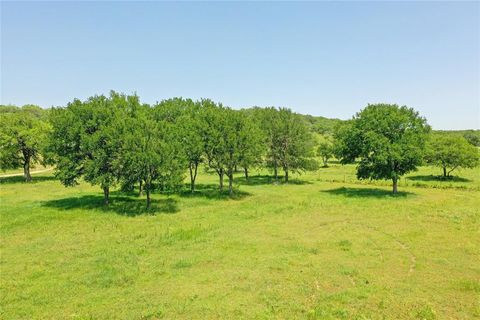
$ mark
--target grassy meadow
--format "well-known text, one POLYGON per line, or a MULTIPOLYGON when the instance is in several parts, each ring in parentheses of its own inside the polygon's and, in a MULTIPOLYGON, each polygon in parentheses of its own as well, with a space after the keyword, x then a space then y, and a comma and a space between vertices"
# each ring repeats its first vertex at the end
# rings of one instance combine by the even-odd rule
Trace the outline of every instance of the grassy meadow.
POLYGON ((144 212, 145 200, 134 193, 113 192, 110 208, 102 208, 102 191, 85 183, 73 188, 64 188, 48 171, 34 175, 34 182, 26 185, 19 176, 0 179, 1 248, 0 319, 370 319, 480 319, 480 169, 453 172, 461 177, 446 181, 435 178, 442 170, 425 167, 401 180, 397 198, 390 195, 390 182, 360 182, 355 179, 354 166, 341 166, 332 162, 331 167, 295 177, 290 183, 275 185, 266 172, 253 173, 248 183, 238 172, 236 197, 232 198, 217 192, 217 176, 202 171, 198 179, 198 190, 193 194, 186 191, 174 194, 154 193, 153 212, 144 212))

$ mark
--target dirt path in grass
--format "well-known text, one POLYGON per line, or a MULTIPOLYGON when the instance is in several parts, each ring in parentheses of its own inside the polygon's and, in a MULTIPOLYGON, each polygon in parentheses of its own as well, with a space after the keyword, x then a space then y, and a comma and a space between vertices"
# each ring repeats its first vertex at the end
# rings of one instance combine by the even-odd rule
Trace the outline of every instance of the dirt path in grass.
MULTIPOLYGON (((18 173, 8 174, 0 175, 0 178, 10 177, 19 176, 23 176, 23 171, 22 173, 18 173)), ((34 174, 41 173, 53 170, 53 168, 48 168, 46 169, 34 171, 31 171, 30 174, 34 174)))

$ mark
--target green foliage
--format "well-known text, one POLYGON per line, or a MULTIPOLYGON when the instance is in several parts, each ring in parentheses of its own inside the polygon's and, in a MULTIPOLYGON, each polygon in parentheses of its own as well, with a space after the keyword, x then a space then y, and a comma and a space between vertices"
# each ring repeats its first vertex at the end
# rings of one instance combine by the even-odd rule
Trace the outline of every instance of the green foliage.
POLYGON ((285 181, 288 182, 289 172, 302 172, 308 170, 314 170, 319 166, 314 159, 314 140, 311 132, 300 115, 293 113, 290 109, 282 108, 267 108, 263 109, 257 109, 257 114, 261 119, 261 126, 264 130, 265 144, 267 147, 267 166, 273 169, 276 180, 278 176, 278 168, 284 169, 285 177, 285 181))
POLYGON ((105 201, 108 205, 109 188, 115 185, 119 180, 122 164, 121 160, 125 117, 129 104, 136 103, 139 97, 129 97, 112 91, 109 97, 102 96, 94 96, 85 101, 75 100, 66 107, 52 110, 51 119, 53 130, 50 140, 50 149, 55 156, 56 175, 64 185, 69 186, 78 184, 78 179, 82 177, 93 185, 100 185, 104 192, 105 201))
POLYGON ((323 167, 328 167, 328 160, 334 156, 334 146, 333 142, 329 139, 326 139, 319 144, 317 151, 317 155, 321 157, 323 162, 323 167))
POLYGON ((175 109, 170 105, 171 101, 160 103, 151 108, 147 105, 139 105, 137 100, 135 107, 127 118, 125 134, 123 136, 122 155, 120 159, 122 166, 122 170, 120 175, 123 180, 131 183, 138 182, 144 185, 147 196, 147 209, 151 204, 151 199, 150 194, 156 187, 163 190, 176 188, 183 180, 184 176, 185 162, 180 138, 175 130, 175 118, 180 115, 172 116, 175 109))
POLYGON ((182 101, 182 105, 184 105, 185 109, 181 117, 178 122, 179 126, 178 125, 179 134, 181 137, 181 142, 188 166, 190 177, 190 188, 192 192, 195 190, 195 182, 198 172, 199 165, 203 162, 205 146, 203 137, 202 136, 202 131, 204 127, 209 125, 203 121, 201 110, 201 106, 199 102, 194 102, 190 99, 182 101))
POLYGON ((480 130, 467 130, 463 135, 463 136, 468 142, 474 146, 479 147, 480 147, 480 130))
POLYGON ((279 122, 277 122, 277 129, 279 132, 279 139, 276 146, 278 151, 279 162, 285 174, 285 181, 288 182, 289 172, 301 172, 305 170, 315 170, 318 166, 313 158, 314 154, 314 141, 311 133, 301 118, 289 109, 283 108, 279 108, 279 122))
POLYGON ((344 121, 337 119, 332 119, 320 116, 304 115, 298 115, 305 121, 309 128, 312 132, 324 135, 329 134, 333 134, 336 127, 344 121))
POLYGON ((258 128, 249 115, 241 111, 236 111, 207 99, 201 100, 201 119, 203 125, 201 129, 202 144, 209 168, 215 170, 219 177, 220 190, 223 190, 223 179, 225 174, 228 178, 229 182, 229 193, 233 194, 233 175, 236 167, 240 166, 248 170, 249 167, 258 163, 262 153, 262 138, 261 133, 258 128))
POLYGON ((0 169, 4 171, 8 169, 24 168, 24 177, 26 181, 31 181, 30 167, 44 160, 44 151, 50 126, 48 122, 44 120, 44 110, 36 106, 28 105, 21 108, 12 106, 0 108, 0 169))
POLYGON ((434 134, 429 141, 426 157, 427 162, 435 166, 440 166, 443 170, 443 177, 449 177, 451 172, 458 168, 474 168, 480 164, 479 152, 477 148, 469 143, 466 139, 461 136, 438 134, 434 134))
POLYGON ((207 99, 201 99, 201 120, 204 125, 202 126, 201 131, 202 143, 204 147, 204 151, 208 167, 216 172, 219 177, 219 184, 220 190, 223 190, 223 181, 226 170, 227 162, 227 136, 228 132, 226 131, 228 122, 226 118, 228 111, 224 108, 222 104, 217 104, 211 100, 207 99))
POLYGON ((246 180, 248 180, 249 168, 261 166, 265 152, 265 147, 264 143, 265 139, 264 133, 260 128, 260 123, 253 113, 244 110, 239 111, 236 117, 238 117, 240 124, 238 127, 238 147, 239 151, 238 158, 239 166, 243 167, 246 180))
POLYGON ((480 130, 447 130, 449 131, 443 130, 438 130, 434 132, 441 135, 445 135, 453 137, 462 137, 466 139, 469 143, 477 147, 480 147, 480 130))
POLYGON ((342 163, 351 163, 360 157, 360 162, 357 169, 357 178, 362 179, 391 179, 393 183, 393 192, 397 193, 397 181, 402 175, 415 170, 421 164, 427 135, 430 129, 424 118, 420 117, 416 111, 405 106, 400 107, 396 105, 378 104, 368 106, 357 114, 351 121, 347 122, 337 130, 336 135, 337 144, 336 152, 342 163))
POLYGON ((25 113, 30 114, 37 118, 44 120, 46 120, 48 116, 49 110, 50 109, 43 109, 36 105, 28 104, 21 107, 18 107, 14 105, 0 105, 0 114, 19 113, 25 113))

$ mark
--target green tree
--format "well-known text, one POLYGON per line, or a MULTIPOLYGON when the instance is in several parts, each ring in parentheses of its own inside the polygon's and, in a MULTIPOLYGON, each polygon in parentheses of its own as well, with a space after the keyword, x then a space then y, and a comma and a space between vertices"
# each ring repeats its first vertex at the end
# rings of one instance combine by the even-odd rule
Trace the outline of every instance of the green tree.
POLYGON ((280 165, 279 161, 280 157, 280 150, 281 130, 279 130, 281 125, 281 121, 278 110, 273 107, 263 108, 256 107, 253 109, 256 118, 259 119, 260 125, 263 131, 265 154, 265 165, 273 170, 275 182, 278 182, 278 169, 280 165))
POLYGON ((254 164, 256 159, 260 158, 258 146, 260 137, 253 122, 247 117, 245 113, 227 108, 223 110, 223 121, 222 123, 223 139, 225 147, 225 164, 226 172, 229 182, 229 194, 232 195, 233 191, 233 182, 235 169, 239 166, 243 166, 247 179, 248 177, 248 167, 254 164))
POLYGON ((202 128, 201 135, 204 148, 204 152, 207 162, 208 167, 216 172, 219 178, 219 187, 220 191, 223 191, 224 183, 224 178, 226 171, 227 156, 226 129, 226 109, 221 104, 217 104, 211 100, 207 99, 201 99, 201 121, 205 124, 202 128))
POLYGON ((127 181, 139 181, 145 190, 146 196, 146 202, 147 209, 151 207, 151 193, 155 188, 168 189, 172 189, 180 185, 184 178, 185 162, 182 153, 183 150, 178 137, 178 132, 173 118, 165 117, 163 106, 161 102, 152 108, 147 105, 138 106, 126 119, 126 130, 123 136, 124 144, 122 151, 122 178, 127 181))
POLYGON ((263 132, 260 128, 259 123, 251 112, 250 113, 245 110, 240 110, 237 115, 238 119, 241 123, 239 127, 238 136, 238 144, 239 154, 238 165, 243 168, 245 179, 249 180, 249 169, 261 165, 265 151, 265 147, 264 142, 265 138, 263 132))
POLYGON ((2 170, 13 169, 23 167, 25 181, 30 182, 32 179, 30 171, 31 167, 36 164, 44 161, 44 151, 50 126, 48 122, 43 119, 44 112, 40 107, 28 105, 22 108, 18 108, 11 106, 8 108, 2 108, 4 112, 0 112, 0 167, 2 170))
POLYGON ((468 142, 474 146, 479 147, 480 147, 480 130, 469 130, 463 134, 464 137, 468 142))
POLYGON ((357 167, 357 178, 362 179, 392 179, 394 195, 398 192, 398 180, 402 175, 415 170, 421 164, 427 135, 430 129, 426 122, 425 118, 419 116, 418 112, 405 106, 400 107, 396 105, 384 104, 369 105, 352 119, 338 129, 336 133, 336 141, 338 141, 337 151, 342 163, 351 163, 360 157, 360 162, 357 167))
POLYGON ((314 170, 319 166, 314 158, 314 142, 312 134, 303 117, 297 114, 293 113, 290 109, 269 107, 270 108, 254 108, 254 113, 260 120, 260 125, 263 131, 264 143, 266 150, 265 158, 267 167, 273 169, 275 181, 278 182, 278 170, 283 168, 285 182, 288 182, 290 172, 301 172, 307 170, 314 170))
POLYGON ((441 167, 443 170, 443 177, 449 177, 451 172, 458 168, 473 168, 479 165, 479 152, 477 148, 469 143, 466 139, 460 136, 437 134, 430 139, 428 151, 426 157, 427 162, 433 165, 441 167))
MULTIPOLYGON (((55 175, 65 186, 72 186, 77 184, 79 178, 83 176, 84 180, 94 185, 100 185, 104 194, 104 204, 109 205, 110 188, 118 182, 120 175, 124 125, 126 111, 129 100, 126 95, 116 93, 112 91, 109 97, 103 96, 94 96, 83 102, 77 99, 68 104, 66 108, 59 108, 52 110, 51 119, 53 130, 50 140, 50 148, 54 154, 56 167, 55 175)), ((139 99, 135 96, 133 100, 139 99)))
POLYGON ((189 99, 184 101, 185 109, 183 114, 178 123, 179 134, 181 137, 181 142, 188 165, 190 180, 190 188, 191 192, 195 192, 195 183, 199 166, 202 161, 205 147, 204 144, 204 140, 202 137, 202 128, 209 124, 202 122, 200 103, 196 103, 189 99))
POLYGON ((329 159, 333 157, 334 153, 334 147, 333 143, 329 140, 323 140, 319 145, 317 151, 318 157, 319 155, 322 159, 323 165, 324 167, 328 167, 328 163, 329 159))
POLYGON ((285 182, 288 182, 290 172, 299 172, 316 169, 319 166, 313 158, 314 154, 314 141, 311 133, 302 118, 298 115, 294 113, 289 109, 283 108, 278 109, 279 119, 274 123, 278 126, 274 129, 278 131, 276 144, 275 146, 279 164, 280 164, 284 172, 284 178, 285 182))
POLYGON ((224 107, 220 104, 216 104, 210 100, 205 99, 201 101, 202 124, 201 136, 203 140, 204 151, 207 161, 208 167, 216 171, 219 177, 219 182, 220 190, 223 191, 224 177, 226 174, 229 184, 229 193, 233 195, 233 177, 235 170, 238 166, 244 166, 248 172, 248 166, 252 165, 255 158, 261 157, 257 154, 260 137, 259 133, 249 117, 243 112, 224 107))

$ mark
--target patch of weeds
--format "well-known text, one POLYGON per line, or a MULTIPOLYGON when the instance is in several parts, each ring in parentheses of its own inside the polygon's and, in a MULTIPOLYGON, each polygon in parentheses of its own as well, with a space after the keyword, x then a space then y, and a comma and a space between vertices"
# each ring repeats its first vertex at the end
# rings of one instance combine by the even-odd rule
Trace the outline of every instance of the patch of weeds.
POLYGON ((354 315, 356 316, 352 319, 357 320, 372 320, 372 318, 361 314, 357 315, 354 315))
POLYGON ((208 230, 197 226, 194 227, 185 229, 179 229, 172 231, 168 230, 166 233, 161 236, 161 242, 167 244, 172 244, 178 241, 189 241, 196 240, 204 235, 208 230))
POLYGON ((193 264, 189 261, 182 259, 172 265, 172 268, 176 269, 180 269, 189 268, 193 266, 193 264))
POLYGON ((358 276, 359 274, 357 270, 351 268, 341 267, 340 268, 340 273, 344 275, 351 276, 358 276))
POLYGON ((138 273, 138 267, 136 258, 132 256, 115 257, 108 256, 104 257, 98 257, 93 263, 93 271, 86 276, 85 280, 85 284, 89 286, 95 286, 103 288, 118 287, 126 287, 133 284, 138 273))
POLYGON ((460 290, 469 292, 470 291, 477 293, 480 293, 480 281, 472 280, 463 280, 458 283, 458 288, 459 286, 460 290))
POLYGON ((350 251, 352 246, 352 245, 351 241, 347 240, 342 240, 338 242, 339 247, 340 245, 341 250, 346 251, 350 251))
POLYGON ((158 311, 153 311, 146 314, 140 317, 142 318, 139 319, 144 320, 153 320, 160 319, 164 318, 164 311, 162 310, 156 310, 158 311))
POLYGON ((343 319, 350 319, 348 311, 346 309, 338 308, 334 308, 327 306, 318 306, 311 310, 310 310, 307 316, 308 319, 320 319, 324 320, 343 319))
POLYGON ((425 305, 417 310, 415 314, 415 319, 424 320, 435 320, 436 318, 436 314, 434 310, 431 307, 427 305, 425 305))

